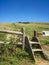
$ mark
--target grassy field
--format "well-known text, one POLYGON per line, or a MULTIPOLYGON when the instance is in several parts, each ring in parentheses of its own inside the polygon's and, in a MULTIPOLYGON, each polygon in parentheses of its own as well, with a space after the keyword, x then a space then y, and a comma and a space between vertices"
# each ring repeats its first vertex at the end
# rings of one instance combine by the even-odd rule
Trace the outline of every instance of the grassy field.
MULTIPOLYGON (((20 31, 23 26, 25 28, 25 32, 27 36, 29 36, 30 39, 32 39, 34 30, 36 30, 40 32, 41 32, 45 30, 46 31, 47 30, 48 32, 49 28, 49 23, 27 23, 29 24, 25 23, 26 24, 20 23, 0 23, 0 29, 12 30, 19 31, 20 31)), ((45 37, 41 35, 40 34, 39 39, 41 43, 41 44, 45 44, 49 43, 49 37, 47 37, 49 36, 45 37)), ((0 33, 0 40, 7 40, 3 37, 6 37, 6 34, 4 33, 0 33)))
MULTIPOLYGON (((3 45, 3 48, 0 44, 1 48, 0 46, 0 65, 34 65, 34 63, 29 56, 29 54, 25 51, 20 50, 22 49, 16 48, 14 46, 10 45, 11 46, 5 45, 3 45), (10 50, 9 51, 9 49, 10 49, 10 50)), ((48 30, 49 32, 49 23, 0 23, 0 29, 11 30, 20 31, 23 26, 25 28, 25 32, 28 37, 29 35, 30 41, 32 39, 34 30, 36 30, 40 32, 45 31, 43 30, 48 30)), ((41 44, 43 45, 47 45, 48 44, 49 46, 49 37, 45 37, 41 35, 40 34, 39 39, 41 44)), ((8 41, 6 39, 6 35, 8 35, 4 33, 0 33, 0 42, 1 40, 4 41, 8 41)))

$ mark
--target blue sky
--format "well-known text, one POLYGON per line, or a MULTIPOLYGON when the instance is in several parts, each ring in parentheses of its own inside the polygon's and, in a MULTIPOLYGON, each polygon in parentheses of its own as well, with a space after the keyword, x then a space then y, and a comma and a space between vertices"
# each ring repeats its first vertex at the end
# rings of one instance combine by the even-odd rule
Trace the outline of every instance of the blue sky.
POLYGON ((0 22, 17 22, 22 21, 23 23, 23 21, 27 22, 28 21, 33 22, 31 21, 36 22, 49 22, 49 0, 0 0, 0 22))

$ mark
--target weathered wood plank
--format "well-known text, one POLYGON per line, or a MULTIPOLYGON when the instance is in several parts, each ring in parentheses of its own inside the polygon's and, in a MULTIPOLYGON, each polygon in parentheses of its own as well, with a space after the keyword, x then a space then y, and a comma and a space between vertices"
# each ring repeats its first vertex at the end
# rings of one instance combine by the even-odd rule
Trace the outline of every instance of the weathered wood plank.
POLYGON ((11 42, 6 42, 6 43, 2 41, 0 41, 0 44, 9 44, 11 42))
POLYGON ((33 53, 34 52, 40 51, 39 52, 43 50, 40 49, 32 49, 33 53))
MULTIPOLYGON (((6 44, 10 44, 10 42, 6 42, 6 43, 4 41, 0 41, 0 44, 6 44)), ((13 44, 20 45, 24 44, 20 42, 17 43, 11 43, 13 44)))
POLYGON ((30 44, 39 44, 39 42, 37 42, 29 41, 30 44))
POLYGON ((26 50, 34 61, 35 61, 34 53, 32 52, 32 48, 30 42, 29 44, 29 40, 27 36, 25 36, 25 46, 26 50))
POLYGON ((14 31, 4 30, 0 30, 1 33, 5 33, 12 34, 22 35, 23 33, 22 32, 14 31))

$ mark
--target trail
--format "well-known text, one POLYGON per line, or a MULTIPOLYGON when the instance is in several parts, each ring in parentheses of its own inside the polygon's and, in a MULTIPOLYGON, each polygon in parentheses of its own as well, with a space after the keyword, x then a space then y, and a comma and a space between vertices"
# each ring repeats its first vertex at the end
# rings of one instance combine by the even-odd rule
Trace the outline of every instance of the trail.
POLYGON ((49 62, 48 61, 43 59, 44 58, 36 58, 36 62, 35 65, 49 65, 49 62))
MULTIPOLYGON (((36 61, 35 65, 49 65, 49 61, 44 59, 40 57, 36 57, 36 61)), ((47 45, 43 46, 43 50, 44 49, 46 54, 49 56, 49 46, 45 46, 47 45)))

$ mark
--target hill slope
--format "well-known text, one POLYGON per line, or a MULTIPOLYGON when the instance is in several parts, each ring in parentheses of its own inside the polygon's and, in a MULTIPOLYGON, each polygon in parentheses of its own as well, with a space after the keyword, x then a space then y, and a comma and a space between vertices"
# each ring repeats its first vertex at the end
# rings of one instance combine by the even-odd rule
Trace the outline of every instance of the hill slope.
MULTIPOLYGON (((15 48, 15 46, 12 45, 4 45, 2 46, 2 45, 0 45, 0 65, 34 65, 34 61, 29 57, 29 54, 26 51, 22 51, 21 49, 18 48, 15 48)), ((29 36, 30 39, 32 38, 34 30, 38 30, 39 32, 42 32, 43 30, 49 30, 49 23, 25 23, 25 24, 24 23, 0 23, 0 29, 6 29, 6 30, 15 30, 16 32, 17 30, 20 31, 22 27, 25 27, 25 32, 27 36, 29 36)), ((39 36, 39 39, 42 45, 44 45, 44 44, 47 45, 48 44, 49 45, 49 37, 44 37, 42 35, 39 36)), ((0 33, 0 40, 2 40, 2 41, 6 41, 6 34, 3 33, 0 33)), ((47 65, 49 64, 48 62, 43 60, 43 62, 42 62, 42 60, 39 61, 39 62, 36 63, 36 65, 40 65, 40 63, 43 63, 45 62, 48 63, 47 65), (41 62, 39 63, 39 62, 41 62)), ((37 58, 37 61, 38 61, 38 58, 37 58)))

